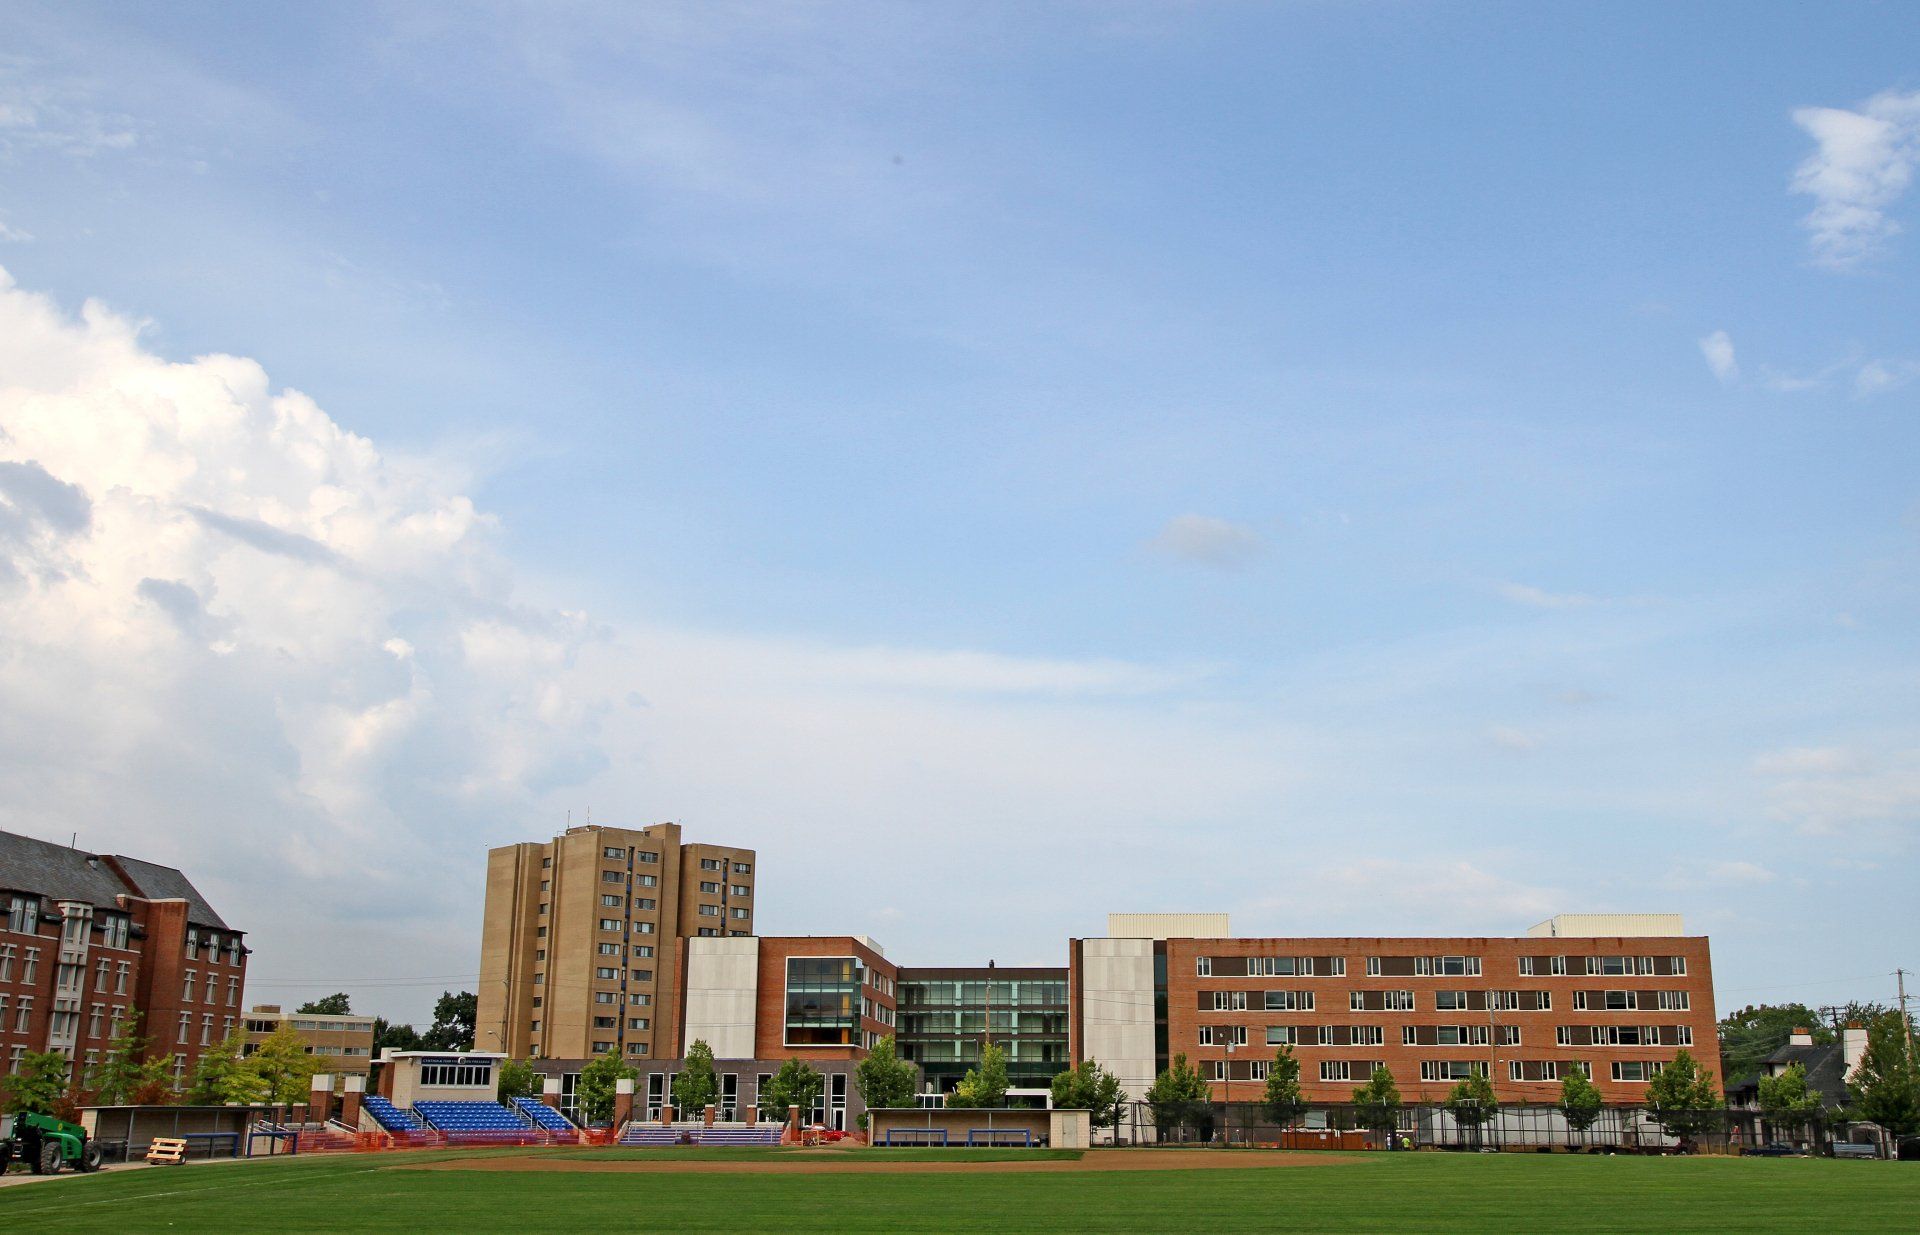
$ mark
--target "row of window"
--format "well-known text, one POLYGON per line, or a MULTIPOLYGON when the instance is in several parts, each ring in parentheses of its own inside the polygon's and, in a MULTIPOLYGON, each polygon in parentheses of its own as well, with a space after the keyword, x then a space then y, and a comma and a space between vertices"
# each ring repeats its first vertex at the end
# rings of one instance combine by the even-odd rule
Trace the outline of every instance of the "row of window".
MULTIPOLYGON (((1404 973, 1405 962, 1411 959, 1413 976, 1482 976, 1482 958, 1475 955, 1398 957, 1370 956, 1366 958, 1366 976, 1381 977, 1389 966, 1404 973)), ((1244 958, 1244 976, 1346 976, 1345 957, 1277 956, 1252 956, 1244 958)), ((1654 956, 1587 956, 1580 958, 1587 976, 1653 976, 1657 971, 1654 956)), ((1200 956, 1196 958, 1196 977, 1241 977, 1234 958, 1200 956)), ((1548 976, 1567 976, 1569 956, 1563 955, 1546 957, 1548 976)), ((1665 957, 1670 976, 1684 976, 1687 971, 1685 956, 1665 957)), ((1517 970, 1520 976, 1536 976, 1536 958, 1531 955, 1518 958, 1517 970)))
MULTIPOLYGON (((608 860, 625 861, 630 853, 626 848, 618 846, 604 846, 603 857, 608 860)), ((724 871, 728 866, 726 859, 702 858, 698 861, 701 870, 724 871)), ((643 863, 656 863, 660 860, 657 852, 635 849, 632 853, 633 860, 643 863)), ((752 864, 743 862, 732 862, 733 873, 745 875, 752 873, 752 864)), ((543 867, 550 868, 552 864, 551 856, 543 859, 543 867)))
MULTIPOLYGON (((186 970, 183 974, 183 1002, 192 1003, 196 1001, 196 984, 199 976, 195 970, 186 970)), ((213 1004, 219 1003, 219 974, 208 974, 205 981, 203 1002, 213 1004)), ((240 975, 228 975, 226 979, 226 1006, 237 1006, 241 980, 240 975)), ((105 990, 102 986, 96 985, 96 990, 105 990)), ((102 973, 106 963, 102 962, 102 973)))
MULTIPOLYGON (((68 905, 62 920, 62 939, 70 946, 84 946, 90 929, 102 932, 101 947, 125 950, 129 946, 131 919, 123 913, 100 913, 96 917, 92 906, 68 905)), ((39 897, 15 895, 6 902, 5 929, 18 934, 38 935, 42 904, 39 897)))
MULTIPOLYGON (((1557 1046, 1693 1046, 1694 1040, 1691 1026, 1561 1026, 1556 1027, 1557 1046)), ((1265 1043, 1270 1046, 1348 1046, 1385 1045, 1386 1029, 1378 1025, 1334 1026, 1265 1025, 1265 1043)), ((1523 1045, 1523 1030, 1515 1025, 1401 1026, 1402 1045, 1485 1046, 1495 1039, 1500 1046, 1523 1045)), ((1249 1026, 1200 1026, 1195 1029, 1199 1046, 1246 1045, 1249 1040, 1249 1026)))
MULTIPOLYGON (((1587 1061, 1511 1061, 1508 1065, 1508 1080, 1518 1083, 1559 1082, 1563 1069, 1592 1077, 1592 1064, 1587 1061)), ((1420 1082, 1425 1083, 1448 1083, 1488 1074, 1487 1064, 1480 1061, 1452 1060, 1429 1060, 1420 1062, 1420 1082)), ((1363 1062, 1344 1060, 1324 1060, 1318 1066, 1319 1080, 1324 1083, 1347 1083, 1368 1078, 1376 1071, 1386 1067, 1384 1061, 1363 1062)), ((1645 1083, 1655 1076, 1666 1066, 1660 1061, 1613 1061, 1610 1065, 1610 1077, 1616 1083, 1645 1083)), ((1227 1061, 1206 1061, 1205 1079, 1221 1083, 1227 1080, 1227 1061)), ((1271 1061, 1250 1062, 1249 1079, 1262 1082, 1268 1078, 1271 1061)))
MULTIPOLYGON (((1690 1011, 1690 993, 1684 990, 1648 992, 1617 990, 1594 992, 1573 991, 1572 1010, 1634 1011, 1639 1010, 1690 1011), (1642 995, 1653 995, 1652 1001, 1642 1000, 1642 995)), ((1315 991, 1264 991, 1222 990, 1202 993, 1213 1012, 1249 1011, 1250 1001, 1258 1011, 1313 1011, 1317 1005, 1315 991)), ((1551 992, 1500 991, 1488 992, 1432 991, 1434 1011, 1470 1011, 1470 995, 1484 995, 1483 1007, 1490 1003, 1493 1010, 1552 1011, 1551 992)), ((1416 992, 1409 990, 1368 991, 1350 990, 1348 1008, 1350 1012, 1409 1012, 1418 1010, 1416 992)))
POLYGON ((185 934, 185 955, 188 960, 198 960, 208 963, 219 963, 222 959, 222 951, 226 953, 227 962, 236 965, 241 964, 244 949, 239 934, 221 935, 218 931, 189 927, 185 934))

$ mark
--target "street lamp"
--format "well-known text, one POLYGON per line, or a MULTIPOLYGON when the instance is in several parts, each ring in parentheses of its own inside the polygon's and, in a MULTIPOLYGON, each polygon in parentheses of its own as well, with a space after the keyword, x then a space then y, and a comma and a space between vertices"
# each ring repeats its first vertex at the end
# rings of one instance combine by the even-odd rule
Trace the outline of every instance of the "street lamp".
POLYGON ((1233 1026, 1225 1025, 1218 1028, 1223 1040, 1225 1059, 1223 1067, 1223 1109, 1222 1114, 1223 1136, 1223 1147, 1231 1147, 1231 1085, 1232 1077, 1231 1064, 1235 1043, 1235 1035, 1233 1026))

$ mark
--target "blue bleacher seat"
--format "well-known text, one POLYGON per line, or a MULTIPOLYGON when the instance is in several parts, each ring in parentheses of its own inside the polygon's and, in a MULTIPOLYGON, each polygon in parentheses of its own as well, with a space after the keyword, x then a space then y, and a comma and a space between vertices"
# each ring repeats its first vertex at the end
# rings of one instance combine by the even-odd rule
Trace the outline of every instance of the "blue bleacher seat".
POLYGON ((396 1107, 385 1097, 369 1094, 363 1098, 363 1109, 386 1131, 423 1131, 425 1126, 415 1114, 396 1107))
POLYGON ((519 1113, 538 1127, 548 1131, 569 1133, 577 1131, 575 1125, 562 1113, 538 1100, 524 1097, 517 1097, 511 1100, 514 1107, 519 1113))
POLYGON ((419 1101, 412 1110, 434 1128, 447 1133, 484 1132, 526 1133, 530 1130, 527 1120, 495 1102, 460 1101, 419 1101))

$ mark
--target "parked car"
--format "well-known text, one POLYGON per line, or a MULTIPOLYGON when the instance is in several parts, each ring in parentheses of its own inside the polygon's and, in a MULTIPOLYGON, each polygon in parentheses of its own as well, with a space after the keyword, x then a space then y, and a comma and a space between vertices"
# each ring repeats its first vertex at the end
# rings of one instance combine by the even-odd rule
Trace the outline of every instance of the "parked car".
POLYGON ((1742 1150, 1742 1156, 1775 1157, 1806 1156, 1805 1151, 1785 1142, 1774 1141, 1763 1145, 1742 1150))

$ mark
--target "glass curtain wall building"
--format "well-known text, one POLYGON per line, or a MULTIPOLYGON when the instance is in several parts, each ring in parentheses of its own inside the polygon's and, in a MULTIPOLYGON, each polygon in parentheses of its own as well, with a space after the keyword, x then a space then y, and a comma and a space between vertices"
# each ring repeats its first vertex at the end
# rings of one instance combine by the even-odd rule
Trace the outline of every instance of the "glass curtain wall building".
POLYGON ((948 1095, 970 1069, 978 1068, 984 1044, 990 1040, 1006 1051, 1010 1088, 1045 1089, 1068 1064, 1068 980, 1065 968, 982 968, 900 969, 898 980, 898 1047, 900 1056, 921 1066, 929 1090, 948 1095))

